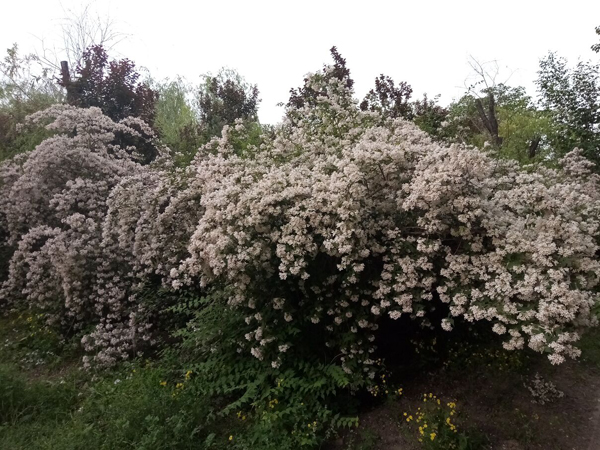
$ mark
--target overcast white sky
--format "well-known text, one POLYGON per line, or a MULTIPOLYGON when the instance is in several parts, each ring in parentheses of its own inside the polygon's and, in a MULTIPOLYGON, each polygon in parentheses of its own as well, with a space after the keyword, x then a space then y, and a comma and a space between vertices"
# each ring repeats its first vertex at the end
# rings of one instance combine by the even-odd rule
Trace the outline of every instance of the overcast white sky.
MULTIPOLYGON (((316 0, 286 1, 194 0, 95 0, 95 9, 114 18, 118 29, 131 35, 116 48, 120 56, 125 56, 148 69, 155 79, 182 75, 195 84, 202 73, 216 73, 223 65, 236 69, 250 82, 258 84, 262 99, 259 114, 262 123, 278 122, 283 111, 275 104, 287 100, 289 88, 300 86, 304 74, 317 70, 329 59, 329 47, 336 45, 350 68, 357 94, 361 98, 372 86, 380 72, 412 85, 416 96, 441 94, 441 103, 445 104, 464 93, 465 80, 471 72, 468 62, 470 54, 480 61, 497 60, 501 69, 500 82, 510 77, 509 84, 526 86, 530 94, 535 94, 534 84, 539 60, 551 50, 575 63, 578 59, 600 59, 589 47, 600 40, 593 29, 600 24, 600 1, 588 0, 552 1, 525 0, 477 1, 472 0, 370 1, 363 2, 316 0)), ((84 2, 67 0, 25 0, 5 2, 1 7, 0 52, 17 42, 24 51, 31 51, 43 36, 48 44, 58 36, 63 10, 79 10, 84 2)))

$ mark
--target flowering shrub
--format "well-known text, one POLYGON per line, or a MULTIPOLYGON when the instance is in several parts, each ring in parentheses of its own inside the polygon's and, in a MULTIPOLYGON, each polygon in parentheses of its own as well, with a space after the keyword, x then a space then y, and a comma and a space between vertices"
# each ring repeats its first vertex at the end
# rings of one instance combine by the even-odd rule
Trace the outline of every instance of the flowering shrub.
POLYGON ((153 133, 141 120, 129 118, 115 124, 96 108, 84 109, 57 105, 29 117, 28 122, 33 125, 51 122, 45 126, 56 134, 42 142, 34 151, 2 164, 2 227, 9 243, 17 245, 10 262, 9 276, 2 289, 1 298, 10 305, 20 304, 45 311, 49 322, 67 333, 85 331, 84 343, 88 349, 100 347, 111 350, 98 356, 107 363, 128 355, 138 333, 145 339, 144 331, 149 325, 136 322, 137 308, 131 304, 131 278, 121 255, 112 248, 103 236, 103 224, 109 211, 108 200, 113 189, 126 177, 134 177, 152 169, 139 164, 142 157, 135 147, 119 145, 124 136, 145 141, 146 146, 154 146, 157 154, 165 151, 152 139, 153 133))
POLYGON ((54 117, 48 128, 58 132, 22 159, 11 160, 2 166, 1 224, 10 242, 19 245, 11 259, 10 276, 3 289, 3 300, 44 309, 64 328, 84 331, 83 344, 98 363, 110 364, 139 350, 142 343, 152 340, 150 315, 136 296, 140 286, 151 278, 173 289, 222 288, 226 304, 244 314, 246 327, 239 328, 238 347, 275 368, 315 345, 329 347, 347 374, 372 376, 379 322, 407 315, 427 326, 451 331, 455 320, 488 321, 495 332, 506 337, 505 348, 546 352, 553 364, 578 355, 579 329, 597 323, 590 309, 596 304, 600 267, 597 259, 600 209, 599 179, 577 150, 567 155, 557 170, 496 160, 475 148, 437 144, 410 122, 359 109, 349 82, 332 75, 335 67, 307 76, 305 88, 314 94, 309 102, 289 103, 284 122, 273 132, 249 141, 249 130, 239 121, 201 149, 190 167, 177 170, 144 123, 130 117, 116 124, 94 108, 86 110, 57 106, 31 117, 33 124, 54 117), (159 155, 153 164, 145 165, 150 155, 159 155), (441 310, 445 318, 434 321, 441 310))
POLYGON ((288 107, 288 119, 251 159, 237 156, 226 136, 217 143, 216 154, 195 160, 196 174, 201 180, 203 214, 188 248, 191 255, 176 274, 185 282, 199 278, 203 286, 221 280, 233 287, 227 303, 246 312, 246 321, 251 327, 242 346, 258 358, 279 366, 292 345, 300 344, 307 335, 324 333, 324 344, 342 352, 341 363, 347 372, 365 371, 372 375, 375 332, 383 316, 395 319, 407 314, 428 326, 440 326, 449 332, 457 318, 472 321, 488 320, 496 333, 507 336, 505 349, 520 349, 527 345, 538 352, 546 352, 554 364, 577 355, 578 328, 597 322, 589 309, 595 304, 600 268, 597 261, 599 202, 598 180, 577 150, 562 160, 563 168, 554 170, 538 167, 519 168, 516 163, 498 161, 476 149, 437 144, 411 124, 401 120, 382 119, 377 113, 360 111, 344 81, 316 73, 306 80, 313 91, 323 93, 312 106, 288 107), (430 323, 431 312, 437 308, 448 310, 447 316, 438 324, 430 323))

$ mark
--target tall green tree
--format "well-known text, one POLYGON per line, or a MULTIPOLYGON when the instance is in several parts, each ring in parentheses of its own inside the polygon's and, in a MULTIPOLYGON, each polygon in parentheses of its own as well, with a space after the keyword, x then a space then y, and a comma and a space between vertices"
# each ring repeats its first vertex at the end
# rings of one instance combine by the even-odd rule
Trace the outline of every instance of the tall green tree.
POLYGON ((500 156, 518 160, 525 163, 543 159, 548 160, 551 156, 551 151, 548 145, 548 136, 552 134, 552 129, 549 116, 545 111, 541 110, 531 97, 526 94, 525 88, 500 85, 496 91, 497 105, 498 131, 503 140, 499 150, 500 156))
POLYGON ((479 147, 487 146, 500 157, 515 159, 523 163, 527 163, 536 160, 549 158, 548 138, 551 128, 548 114, 538 107, 531 97, 527 95, 523 87, 513 87, 501 84, 484 88, 478 96, 468 93, 451 105, 448 120, 449 125, 444 129, 448 140, 461 142, 479 147))
POLYGON ((448 109, 439 105, 439 94, 432 99, 430 99, 425 93, 422 98, 412 102, 413 121, 424 131, 436 138, 444 138, 444 125, 447 119, 449 113, 448 109))
POLYGON ((540 95, 542 104, 550 116, 553 123, 555 132, 550 136, 550 143, 558 155, 563 155, 577 147, 582 149, 587 157, 598 164, 600 160, 600 65, 581 61, 573 68, 569 67, 566 59, 558 56, 554 53, 550 53, 541 60, 536 82, 540 95))
POLYGON ((466 88, 465 95, 450 105, 448 117, 441 135, 447 140, 473 145, 481 148, 485 147, 499 157, 514 159, 522 163, 529 163, 542 160, 546 161, 552 156, 548 143, 551 130, 549 115, 528 95, 523 87, 513 87, 504 82, 497 81, 500 76, 500 67, 496 61, 482 63, 473 58, 469 62, 475 79, 466 88))
POLYGON ((257 112, 259 100, 257 86, 249 84, 238 72, 230 69, 221 69, 217 75, 205 75, 200 86, 193 86, 181 77, 172 80, 152 81, 152 87, 158 94, 155 110, 155 118, 154 127, 165 144, 175 151, 175 159, 179 165, 185 166, 191 162, 200 147, 208 142, 214 137, 220 137, 224 125, 232 125, 241 120, 249 133, 250 141, 244 144, 257 144, 260 131, 266 128, 259 124, 257 112))
POLYGON ((204 142, 201 132, 198 110, 194 106, 192 96, 193 88, 182 77, 172 80, 168 80, 154 84, 153 88, 158 92, 158 98, 154 126, 163 142, 169 147, 176 152, 176 160, 183 165, 187 165, 193 158, 197 150, 204 142))
POLYGON ((0 62, 0 161, 18 153, 33 149, 47 134, 45 131, 39 130, 17 133, 17 126, 28 115, 45 108, 64 99, 63 90, 56 84, 50 69, 42 65, 36 55, 24 55, 20 53, 16 43, 11 48, 7 49, 6 55, 0 62))
POLYGON ((206 74, 197 94, 197 106, 202 136, 205 142, 215 136, 220 136, 223 126, 234 124, 237 118, 247 122, 258 122, 258 106, 260 102, 258 86, 248 83, 236 70, 226 69, 221 69, 216 76, 206 74))

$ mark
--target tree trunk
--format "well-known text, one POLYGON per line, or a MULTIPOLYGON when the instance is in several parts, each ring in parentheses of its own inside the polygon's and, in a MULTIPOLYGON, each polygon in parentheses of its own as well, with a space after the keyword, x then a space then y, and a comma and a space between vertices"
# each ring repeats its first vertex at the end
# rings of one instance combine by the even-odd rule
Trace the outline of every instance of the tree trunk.
POLYGON ((486 129, 490 135, 492 139, 494 145, 499 148, 502 144, 503 140, 499 135, 498 124, 495 107, 495 100, 493 94, 490 92, 488 95, 488 113, 485 112, 481 99, 476 99, 475 104, 481 119, 486 129))
POLYGON ((67 103, 72 105, 75 98, 71 81, 68 63, 67 61, 61 61, 61 71, 62 85, 66 88, 67 94, 67 103))
POLYGON ((542 137, 536 136, 530 143, 528 151, 528 155, 529 159, 531 159, 535 158, 538 147, 542 137))

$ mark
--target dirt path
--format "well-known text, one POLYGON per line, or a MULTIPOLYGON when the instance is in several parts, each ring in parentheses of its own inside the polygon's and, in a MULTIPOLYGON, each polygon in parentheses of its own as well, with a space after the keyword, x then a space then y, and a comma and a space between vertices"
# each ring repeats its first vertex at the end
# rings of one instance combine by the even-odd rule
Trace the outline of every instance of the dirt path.
POLYGON ((590 420, 590 427, 594 430, 591 437, 589 446, 587 450, 600 450, 600 396, 597 401, 597 407, 595 412, 592 416, 590 420))
POLYGON ((579 362, 571 362, 559 367, 551 366, 544 357, 532 361, 518 371, 504 365, 501 371, 489 364, 452 371, 442 370, 422 375, 402 385, 405 394, 400 398, 376 406, 359 417, 361 425, 354 435, 375 435, 372 445, 356 447, 346 445, 340 448, 379 450, 420 450, 414 431, 402 419, 403 411, 416 411, 419 406, 423 406, 423 393, 432 392, 445 401, 455 401, 457 405, 457 422, 461 431, 487 437, 488 442, 483 447, 489 450, 600 450, 600 367, 579 362), (525 385, 537 373, 564 393, 564 397, 543 405, 532 402, 532 397, 525 385))

